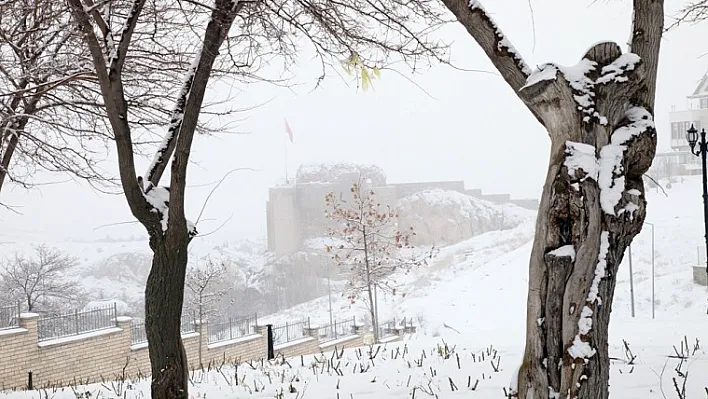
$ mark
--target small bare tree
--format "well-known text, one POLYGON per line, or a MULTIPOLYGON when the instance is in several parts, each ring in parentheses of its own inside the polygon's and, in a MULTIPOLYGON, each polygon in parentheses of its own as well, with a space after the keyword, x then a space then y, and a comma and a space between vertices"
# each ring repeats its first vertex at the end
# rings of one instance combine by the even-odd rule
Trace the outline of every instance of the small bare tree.
POLYGON ((58 306, 58 301, 67 302, 76 301, 80 293, 78 282, 69 276, 69 271, 77 265, 77 260, 58 250, 42 245, 35 247, 35 256, 24 256, 18 253, 12 258, 0 262, 0 290, 14 300, 19 300, 23 302, 29 312, 52 309, 58 306))
POLYGON ((389 205, 381 205, 374 190, 370 188, 363 188, 361 182, 351 185, 351 200, 343 199, 343 194, 328 193, 325 197, 326 217, 335 225, 329 229, 329 236, 337 242, 326 247, 327 252, 332 254, 333 262, 349 272, 348 299, 353 301, 361 297, 367 305, 374 331, 374 336, 378 340, 379 329, 376 292, 379 290, 394 295, 398 293, 396 286, 388 279, 395 271, 406 271, 426 263, 428 256, 416 258, 415 256, 405 257, 403 252, 412 252, 411 237, 415 235, 413 226, 403 232, 397 229, 398 212, 389 205))
POLYGON ((227 289, 224 286, 223 279, 226 275, 226 268, 223 262, 215 262, 208 258, 202 265, 197 265, 187 270, 185 285, 187 289, 187 296, 186 301, 188 306, 192 309, 201 321, 216 312, 216 306, 226 293, 227 289))
MULTIPOLYGON (((217 312, 216 306, 226 293, 226 289, 223 288, 222 279, 226 273, 226 268, 222 261, 217 263, 208 258, 203 265, 196 265, 187 271, 185 285, 187 289, 187 295, 186 302, 191 311, 196 314, 200 324, 204 322, 205 318, 212 316, 217 312)), ((202 349, 200 345, 199 352, 199 364, 202 365, 202 349)))

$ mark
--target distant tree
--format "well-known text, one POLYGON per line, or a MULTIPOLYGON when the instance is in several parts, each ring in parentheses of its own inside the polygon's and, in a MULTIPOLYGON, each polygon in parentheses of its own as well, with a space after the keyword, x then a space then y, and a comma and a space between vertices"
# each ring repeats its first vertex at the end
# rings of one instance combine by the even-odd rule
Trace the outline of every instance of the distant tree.
POLYGON ((13 257, 0 262, 0 290, 14 300, 19 300, 23 302, 29 312, 58 308, 60 301, 64 303, 76 301, 80 293, 80 289, 77 281, 69 276, 69 271, 77 265, 77 260, 58 250, 42 245, 35 247, 35 256, 25 256, 18 254, 13 257))
MULTIPOLYGON (((197 265, 188 270, 186 275, 185 286, 187 290, 186 300, 189 310, 193 311, 200 323, 217 312, 217 305, 228 291, 223 286, 223 278, 226 274, 226 268, 223 262, 215 262, 208 258, 202 265, 197 265)), ((202 365, 202 349, 200 345, 199 352, 199 364, 202 365)))
POLYGON ((187 289, 186 298, 187 305, 193 310, 200 320, 211 315, 216 311, 217 304, 226 293, 227 289, 224 288, 223 279, 226 275, 227 270, 223 262, 214 262, 210 258, 200 264, 196 265, 188 269, 185 282, 185 288, 187 289))
POLYGON ((325 197, 325 215, 334 224, 329 230, 329 235, 335 243, 326 247, 327 252, 331 254, 334 263, 349 272, 349 282, 347 290, 348 299, 353 301, 361 297, 367 305, 375 337, 378 341, 379 330, 376 290, 396 295, 398 290, 389 280, 389 276, 396 271, 407 271, 412 268, 426 263, 429 256, 406 258, 402 252, 412 252, 411 237, 415 235, 413 226, 403 232, 397 229, 397 211, 388 205, 382 205, 377 198, 374 189, 363 188, 360 182, 351 186, 350 193, 350 200, 343 199, 343 193, 328 193, 325 197))
POLYGON ((691 24, 704 21, 708 19, 708 0, 692 0, 687 2, 681 9, 679 9, 673 23, 669 28, 670 29, 677 27, 683 23, 691 24))

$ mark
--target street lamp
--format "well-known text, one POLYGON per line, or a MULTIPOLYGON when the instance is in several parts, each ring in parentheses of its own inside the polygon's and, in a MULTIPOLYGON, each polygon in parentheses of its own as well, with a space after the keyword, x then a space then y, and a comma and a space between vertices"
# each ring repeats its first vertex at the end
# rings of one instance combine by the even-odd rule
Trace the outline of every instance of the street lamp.
POLYGON ((643 222, 651 227, 652 255, 651 265, 652 273, 651 291, 652 313, 652 319, 656 318, 655 317, 655 263, 654 259, 655 255, 655 244, 654 240, 655 236, 654 231, 654 224, 649 222, 643 222))
POLYGON ((698 142, 698 132, 692 123, 690 130, 688 129, 686 137, 693 154, 697 156, 701 156, 702 162, 702 180, 703 192, 704 214, 704 225, 706 245, 707 254, 706 259, 706 277, 708 280, 708 187, 706 165, 706 157, 708 150, 708 144, 706 141, 706 133, 704 128, 700 133, 700 142, 698 142), (698 149, 695 148, 698 143, 698 149))

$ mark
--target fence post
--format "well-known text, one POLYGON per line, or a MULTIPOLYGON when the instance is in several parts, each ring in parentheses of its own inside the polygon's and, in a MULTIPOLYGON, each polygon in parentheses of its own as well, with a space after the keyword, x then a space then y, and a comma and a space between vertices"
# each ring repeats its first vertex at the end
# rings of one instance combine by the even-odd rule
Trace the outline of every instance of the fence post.
POLYGON ((17 321, 19 327, 19 321, 21 313, 21 303, 18 299, 17 304, 17 321))
POLYGON ((117 326, 118 326, 118 322, 117 317, 118 319, 117 312, 117 306, 116 302, 113 302, 113 315, 116 325, 117 326))
POLYGON ((274 359, 274 339, 273 335, 272 324, 268 324, 266 325, 267 329, 267 359, 270 360, 274 359))
POLYGON ((79 335, 79 324, 78 313, 78 309, 75 309, 75 314, 74 312, 75 320, 75 325, 76 335, 79 335))
POLYGON ((289 337, 289 328, 288 321, 286 321, 285 326, 286 337, 286 341, 284 342, 290 342, 289 337))

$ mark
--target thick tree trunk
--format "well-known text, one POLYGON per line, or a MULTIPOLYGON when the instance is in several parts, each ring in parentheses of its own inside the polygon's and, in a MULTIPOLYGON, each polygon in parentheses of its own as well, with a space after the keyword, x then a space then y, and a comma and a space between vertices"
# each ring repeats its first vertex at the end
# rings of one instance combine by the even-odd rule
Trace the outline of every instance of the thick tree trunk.
POLYGON ((608 328, 617 270, 626 248, 643 225, 646 207, 642 177, 651 164, 656 149, 656 136, 650 107, 642 101, 646 88, 643 81, 646 72, 639 58, 632 54, 623 54, 615 43, 601 43, 591 48, 577 67, 563 68, 548 64, 519 91, 520 96, 538 112, 549 132, 552 141, 551 158, 540 204, 530 266, 527 318, 527 339, 524 359, 519 371, 518 398, 567 398, 607 399, 609 378, 608 328))
POLYGON ((155 399, 188 398, 188 365, 186 355, 181 338, 180 324, 184 293, 184 282, 187 263, 187 253, 189 237, 186 231, 178 237, 159 233, 151 238, 151 247, 154 253, 152 267, 146 284, 145 301, 145 323, 152 374, 151 397, 155 399), (169 243, 166 237, 170 237, 169 243))

